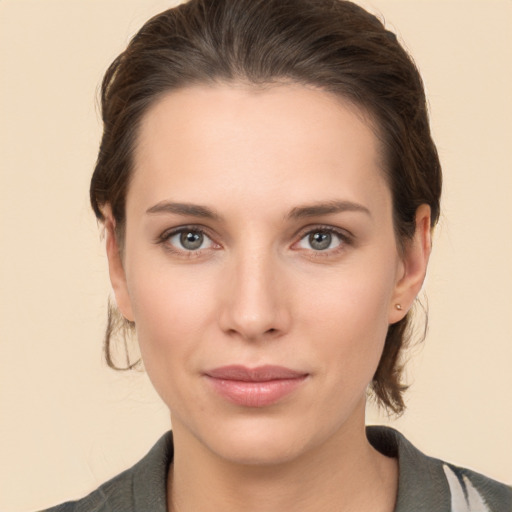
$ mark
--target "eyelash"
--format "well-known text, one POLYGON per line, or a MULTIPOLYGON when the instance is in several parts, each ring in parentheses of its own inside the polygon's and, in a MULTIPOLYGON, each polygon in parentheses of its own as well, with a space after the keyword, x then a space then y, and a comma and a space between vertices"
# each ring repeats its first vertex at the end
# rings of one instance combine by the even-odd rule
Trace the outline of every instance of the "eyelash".
MULTIPOLYGON (((353 235, 344 230, 337 229, 331 226, 319 225, 315 226, 309 226, 300 232, 298 241, 293 243, 292 247, 298 244, 307 237, 315 233, 327 233, 336 236, 339 240, 339 244, 335 248, 323 250, 303 249, 310 253, 311 257, 318 258, 323 258, 335 255, 344 250, 349 246, 353 245, 353 235)), ((180 227, 165 231, 157 238, 156 243, 163 246, 168 251, 186 258, 190 258, 199 257, 205 249, 189 250, 178 248, 169 243, 170 239, 175 236, 186 232, 199 234, 209 239, 216 249, 221 248, 220 244, 216 243, 206 230, 200 226, 190 225, 180 227)))
POLYGON ((327 233, 336 236, 339 240, 339 244, 335 248, 323 250, 305 249, 309 252, 309 256, 313 258, 326 258, 334 256, 347 249, 347 246, 352 246, 354 243, 353 235, 345 230, 338 229, 331 226, 322 225, 310 226, 301 231, 300 236, 299 240, 292 245, 297 245, 307 237, 315 233, 327 233))
POLYGON ((200 234, 211 241, 212 244, 218 248, 221 246, 213 241, 212 237, 208 234, 206 230, 199 226, 191 225, 187 225, 165 231, 157 238, 156 243, 163 246, 165 250, 185 258, 190 258, 199 257, 205 249, 192 250, 180 249, 174 246, 169 242, 171 238, 177 235, 185 233, 193 233, 200 234))

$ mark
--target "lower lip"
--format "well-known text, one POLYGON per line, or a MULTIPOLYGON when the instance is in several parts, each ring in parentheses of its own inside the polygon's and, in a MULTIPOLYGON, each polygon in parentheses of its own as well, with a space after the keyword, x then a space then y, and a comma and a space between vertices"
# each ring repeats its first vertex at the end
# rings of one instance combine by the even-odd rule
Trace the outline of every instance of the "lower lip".
POLYGON ((298 388, 305 380, 307 376, 287 379, 279 379, 267 381, 259 381, 255 382, 231 380, 209 377, 207 377, 215 391, 229 401, 238 405, 248 407, 262 407, 274 404, 288 395, 298 388))

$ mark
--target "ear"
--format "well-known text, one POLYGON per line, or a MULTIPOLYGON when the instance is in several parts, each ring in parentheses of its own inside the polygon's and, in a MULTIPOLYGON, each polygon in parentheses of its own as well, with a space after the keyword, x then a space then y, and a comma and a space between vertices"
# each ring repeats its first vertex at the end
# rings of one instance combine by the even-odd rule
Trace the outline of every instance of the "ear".
POLYGON ((125 271, 123 265, 122 257, 115 231, 116 224, 110 206, 106 205, 102 210, 105 220, 105 224, 106 248, 108 263, 110 279, 116 300, 117 306, 124 318, 133 322, 134 318, 127 283, 125 271))
POLYGON ((431 228, 430 224, 431 220, 430 208, 428 204, 423 204, 418 207, 415 217, 415 232, 412 240, 407 241, 402 259, 402 263, 398 277, 390 306, 389 317, 389 324, 395 323, 402 319, 407 313, 421 289, 425 278, 429 258, 431 251, 431 228))

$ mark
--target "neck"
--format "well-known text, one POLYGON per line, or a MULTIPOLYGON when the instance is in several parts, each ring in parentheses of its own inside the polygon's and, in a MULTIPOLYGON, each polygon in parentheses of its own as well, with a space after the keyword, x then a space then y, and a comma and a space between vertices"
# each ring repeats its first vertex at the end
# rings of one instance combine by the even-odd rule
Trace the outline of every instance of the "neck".
POLYGON ((243 510, 249 512, 269 512, 299 509, 304 512, 358 511, 393 512, 396 498, 398 471, 397 461, 383 456, 370 445, 365 434, 363 406, 363 420, 361 425, 346 425, 322 444, 292 460, 275 464, 239 464, 222 458, 205 447, 186 430, 177 425, 173 427, 175 443, 175 456, 168 480, 169 512, 188 512, 200 510, 206 512, 222 510, 226 512, 243 510))

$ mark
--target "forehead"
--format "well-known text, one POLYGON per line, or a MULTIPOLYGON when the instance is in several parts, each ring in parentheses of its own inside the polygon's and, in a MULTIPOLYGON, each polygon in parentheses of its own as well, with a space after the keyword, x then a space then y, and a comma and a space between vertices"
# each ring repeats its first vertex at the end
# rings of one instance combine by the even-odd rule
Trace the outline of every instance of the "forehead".
POLYGON ((268 194, 285 202, 321 199, 335 188, 344 199, 362 199, 386 188, 380 161, 379 144, 368 118, 354 105, 325 91, 292 84, 258 88, 237 84, 211 86, 194 86, 170 92, 153 105, 142 120, 135 155, 134 174, 128 196, 136 196, 148 203, 155 203, 173 194, 185 194, 183 200, 204 202, 205 194, 213 199, 254 198, 263 200, 268 194))

